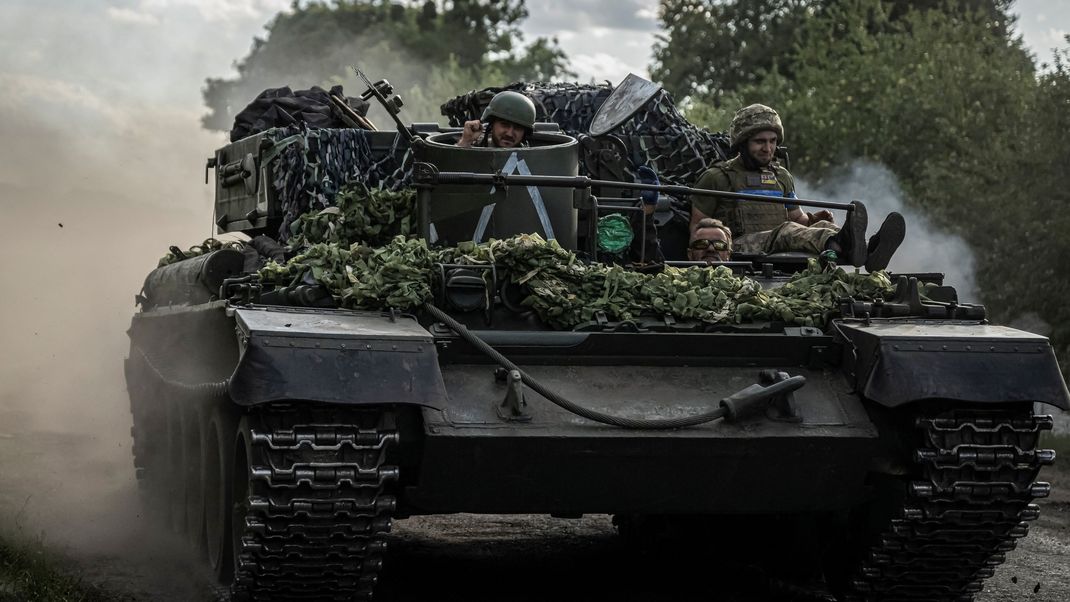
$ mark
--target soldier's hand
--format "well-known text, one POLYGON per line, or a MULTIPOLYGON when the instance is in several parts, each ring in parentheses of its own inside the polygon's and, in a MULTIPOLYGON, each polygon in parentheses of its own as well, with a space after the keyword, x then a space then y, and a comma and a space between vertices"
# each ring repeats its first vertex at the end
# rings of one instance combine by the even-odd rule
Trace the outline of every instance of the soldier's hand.
POLYGON ((482 131, 482 124, 480 120, 472 120, 464 122, 461 139, 458 143, 459 146, 471 146, 475 143, 482 131))
MULTIPOLYGON (((660 185, 660 180, 657 174, 650 166, 642 165, 636 171, 636 176, 639 183, 654 185, 660 185)), ((659 196, 658 190, 645 190, 640 192, 640 196, 644 204, 652 206, 656 206, 659 196)))
POLYGON ((810 223, 811 225, 817 222, 822 221, 826 221, 831 223, 835 223, 833 213, 827 209, 823 209, 811 214, 810 219, 810 223))

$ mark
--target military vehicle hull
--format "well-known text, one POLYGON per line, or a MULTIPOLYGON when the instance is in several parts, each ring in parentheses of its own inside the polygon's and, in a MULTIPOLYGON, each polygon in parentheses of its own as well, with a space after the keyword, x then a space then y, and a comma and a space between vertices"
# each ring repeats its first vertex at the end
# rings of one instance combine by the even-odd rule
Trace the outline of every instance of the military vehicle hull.
MULTIPOLYGON (((755 525, 772 518, 811 524, 812 536, 765 548, 753 562, 769 561, 783 549, 800 550, 788 561, 812 569, 844 600, 968 601, 1039 513, 1032 501, 1050 488, 1034 479, 1055 454, 1038 448, 1039 436, 1052 419, 1032 413, 1037 403, 1070 410, 1070 398, 1047 338, 987 324, 982 307, 958 303, 955 292, 927 274, 903 279, 890 299, 843 299, 825 329, 770 322, 709 324, 669 313, 613 322, 602 312, 568 330, 555 330, 535 316, 511 281, 489 263, 435 264, 430 301, 408 313, 341 310, 314 278, 266 288, 255 272, 266 256, 252 241, 243 251, 225 249, 158 268, 149 277, 132 323, 126 372, 133 416, 134 462, 147 505, 190 541, 234 598, 260 600, 367 600, 373 596, 393 520, 415 515, 445 513, 613 514, 622 534, 642 542, 676 525, 686 533, 701 521, 755 525), (923 302, 918 288, 928 278, 932 297, 923 302)), ((554 230, 559 244, 594 257, 599 205, 590 187, 568 195, 536 179, 544 169, 568 186, 579 172, 577 144, 537 126, 532 148, 469 151, 483 179, 467 194, 463 173, 441 173, 426 158, 463 170, 463 150, 450 147, 437 126, 394 133, 293 127, 263 132, 215 153, 219 230, 288 239, 302 214, 322 211, 346 182, 396 189, 414 184, 418 234, 430 242, 436 221, 447 239, 492 227, 495 237, 554 230), (510 169, 535 180, 509 187, 510 169), (493 217, 497 206, 518 210, 493 217)), ((764 289, 782 285, 798 263, 779 267, 768 257, 740 262, 764 289)), ((614 120, 641 135, 648 113, 640 102, 668 102, 658 93, 618 106, 614 120)), ((603 172, 623 177, 618 152, 595 143, 581 145, 603 172)), ((663 155, 681 180, 702 166, 663 155)))
POLYGON ((1036 448, 1039 433, 1049 422, 1032 414, 1032 401, 1067 405, 1046 379, 1002 391, 951 376, 957 366, 978 364, 968 346, 999 360, 999 350, 1019 358, 1028 344, 1032 361, 1016 367, 1039 375, 1052 368, 1051 349, 1040 337, 979 324, 949 324, 943 337, 930 336, 940 325, 930 323, 927 341, 938 358, 928 362, 943 379, 918 368, 904 388, 927 382, 929 398, 904 401, 875 386, 867 387, 899 349, 914 345, 918 329, 842 323, 847 341, 802 328, 777 332, 578 332, 474 331, 547 386, 584 405, 617 416, 659 418, 700 413, 772 369, 806 376, 807 386, 750 418, 667 431, 624 429, 575 416, 528 389, 514 399, 500 369, 440 323, 401 315, 217 303, 144 311, 134 318, 129 366, 137 471, 148 501, 195 544, 239 597, 283 600, 306 594, 318 599, 359 599, 372 593, 392 519, 418 514, 475 513, 615 514, 622 523, 651 516, 804 515, 868 521, 869 527, 850 536, 834 531, 846 554, 870 553, 840 564, 859 599, 956 599, 974 589, 1037 513, 1030 501, 1047 490, 1032 480, 1052 455, 1036 448), (864 366, 851 339, 889 349, 864 366))

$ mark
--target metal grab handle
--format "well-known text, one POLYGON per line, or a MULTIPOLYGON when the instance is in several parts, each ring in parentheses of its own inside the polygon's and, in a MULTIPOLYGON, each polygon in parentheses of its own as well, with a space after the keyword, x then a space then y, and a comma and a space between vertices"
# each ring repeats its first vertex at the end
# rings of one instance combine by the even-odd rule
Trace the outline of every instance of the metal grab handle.
POLYGON ((781 204, 787 202, 795 205, 842 210, 850 212, 855 210, 854 204, 784 197, 775 197, 753 194, 694 188, 677 185, 658 185, 593 179, 583 176, 526 175, 498 173, 490 174, 466 172, 441 172, 433 165, 419 162, 414 165, 413 175, 415 184, 419 186, 433 186, 437 184, 464 185, 485 185, 506 186, 511 185, 573 188, 610 187, 632 190, 645 190, 656 191, 678 196, 708 196, 732 199, 781 204))

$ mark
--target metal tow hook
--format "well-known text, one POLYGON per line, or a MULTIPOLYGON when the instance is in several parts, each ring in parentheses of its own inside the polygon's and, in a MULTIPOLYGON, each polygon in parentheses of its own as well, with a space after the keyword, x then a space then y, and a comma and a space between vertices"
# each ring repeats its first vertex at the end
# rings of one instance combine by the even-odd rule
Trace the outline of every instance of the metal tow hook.
POLYGON ((505 398, 496 408, 498 416, 503 420, 517 422, 531 422, 532 416, 525 411, 527 406, 524 396, 524 390, 520 372, 516 370, 507 370, 498 367, 495 371, 495 379, 500 382, 505 382, 507 386, 505 398))
MULTIPOLYGON (((794 396, 794 390, 787 390, 786 392, 773 396, 766 410, 766 415, 770 420, 782 422, 798 423, 803 420, 794 396)), ((787 380, 791 378, 788 373, 769 369, 761 371, 759 375, 760 382, 765 385, 769 385, 787 380)))
POLYGON ((765 370, 759 373, 759 382, 765 384, 755 384, 741 390, 722 400, 720 404, 725 411, 724 418, 726 422, 735 422, 764 411, 771 420, 791 422, 800 422, 801 418, 792 393, 806 384, 806 379, 803 375, 790 376, 786 373, 772 370, 765 370))

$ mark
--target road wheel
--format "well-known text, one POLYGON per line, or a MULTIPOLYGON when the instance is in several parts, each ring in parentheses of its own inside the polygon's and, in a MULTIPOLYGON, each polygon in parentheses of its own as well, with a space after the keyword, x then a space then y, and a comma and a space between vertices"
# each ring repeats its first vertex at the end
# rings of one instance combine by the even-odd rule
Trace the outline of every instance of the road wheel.
POLYGON ((202 473, 204 503, 205 549, 209 564, 219 582, 229 584, 233 578, 230 517, 231 509, 230 483, 233 470, 234 425, 225 408, 215 408, 207 421, 203 439, 204 459, 202 473))
POLYGON ((170 528, 174 533, 185 534, 186 517, 185 490, 186 470, 184 460, 184 433, 183 406, 180 399, 167 399, 167 443, 166 456, 167 460, 166 481, 166 501, 170 528))
POLYGON ((126 368, 132 418, 131 434, 133 441, 132 451, 141 505, 153 524, 166 523, 166 509, 167 432, 165 395, 158 382, 148 376, 141 354, 132 353, 131 358, 126 361, 126 368))
POLYGON ((204 445, 202 440, 206 426, 201 405, 197 404, 186 409, 184 413, 184 440, 183 457, 185 489, 185 520, 188 538, 195 550, 200 551, 205 544, 204 527, 205 508, 203 472, 204 468, 204 445))

